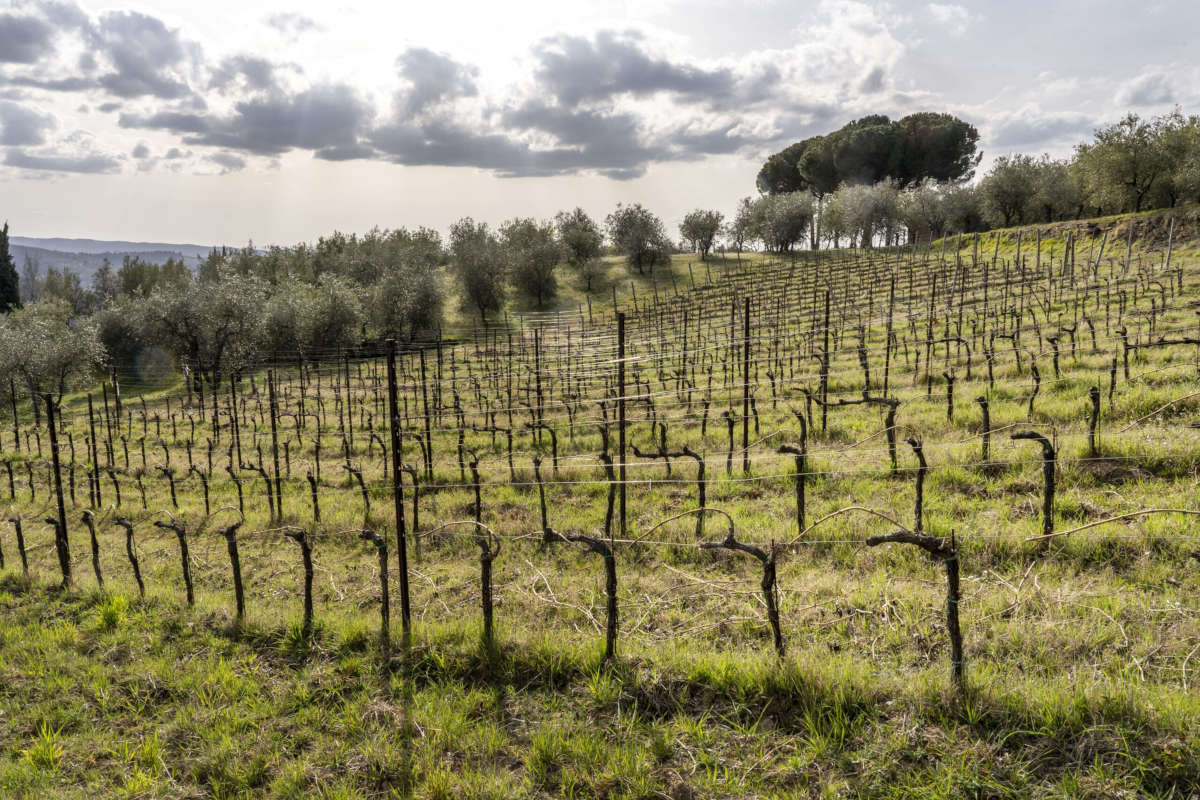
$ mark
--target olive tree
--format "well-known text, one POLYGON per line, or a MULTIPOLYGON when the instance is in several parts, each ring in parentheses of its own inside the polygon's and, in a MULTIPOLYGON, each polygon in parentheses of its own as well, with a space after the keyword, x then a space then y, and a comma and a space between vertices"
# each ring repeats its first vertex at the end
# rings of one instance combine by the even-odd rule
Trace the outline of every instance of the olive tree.
POLYGON ((746 244, 752 237, 752 232, 754 221, 754 204, 750 197, 745 197, 739 201, 736 212, 725 228, 724 233, 727 240, 740 255, 746 244))
POLYGON ((435 272, 423 270, 396 269, 390 271, 371 289, 369 311, 371 325, 377 333, 401 340, 413 341, 431 334, 440 328, 444 309, 444 298, 435 272))
POLYGON ((217 391, 223 377, 245 367, 259 353, 264 322, 263 311, 268 297, 266 285, 256 277, 219 270, 212 279, 181 287, 158 287, 139 306, 141 324, 146 336, 172 352, 192 369, 196 381, 206 381, 212 390, 212 400, 215 414, 217 391))
POLYGON ((943 193, 943 207, 948 231, 967 233, 980 231, 986 229, 981 196, 977 187, 960 183, 947 185, 943 193))
POLYGON ((706 258, 712 247, 715 240, 721 229, 724 218, 719 211, 698 209, 686 214, 679 228, 680 234, 683 239, 693 251, 699 253, 702 260, 706 258))
POLYGON ((856 184, 839 186, 827 206, 827 212, 832 207, 835 220, 826 220, 826 226, 834 222, 840 229, 842 235, 849 237, 851 246, 857 245, 864 248, 871 247, 879 235, 883 234, 884 242, 890 241, 897 228, 899 220, 899 194, 894 184, 886 182, 873 185, 856 184))
POLYGON ((635 203, 627 206, 620 204, 606 219, 606 227, 609 237, 615 249, 626 257, 630 267, 640 275, 645 275, 648 267, 652 273, 655 264, 669 260, 671 247, 660 219, 640 204, 635 203))
POLYGON ((1158 183, 1166 178, 1172 165, 1170 150, 1164 146, 1164 132, 1174 124, 1170 116, 1144 121, 1135 114, 1129 114, 1117 123, 1096 132, 1094 141, 1076 146, 1075 158, 1093 203, 1107 211, 1141 211, 1158 183))
POLYGON ((765 249, 779 253, 786 253, 802 241, 809 231, 813 216, 814 209, 812 197, 803 192, 791 192, 760 197, 752 204, 750 233, 753 237, 761 240, 765 249))
POLYGON ((581 208, 577 208, 570 212, 559 212, 555 218, 555 224, 564 253, 563 258, 584 282, 586 292, 591 293, 595 282, 603 273, 603 262, 599 259, 603 249, 603 235, 598 224, 581 208))
POLYGON ((485 223, 477 223, 468 216, 453 224, 450 230, 450 250, 452 263, 462 286, 464 304, 478 312, 482 323, 486 326, 488 312, 498 311, 503 303, 506 278, 503 255, 498 240, 485 223))
POLYGON ((519 291, 536 302, 537 308, 542 308, 547 300, 551 299, 558 293, 554 269, 563 256, 563 249, 555 236, 555 226, 549 222, 539 222, 529 218, 515 218, 505 223, 500 230, 502 247, 511 283, 519 291))
POLYGON ((1035 163, 1034 174, 1035 189, 1030 202, 1030 216, 1042 222, 1051 222, 1068 218, 1076 215, 1080 212, 1083 201, 1083 186, 1077 172, 1072 170, 1070 164, 1066 161, 1052 159, 1048 155, 1044 155, 1035 163))
POLYGON ((101 343, 97 324, 90 319, 74 317, 66 303, 54 299, 35 302, 0 318, 0 378, 23 384, 29 391, 35 412, 35 419, 40 423, 39 399, 50 396, 57 405, 65 392, 93 377, 105 359, 105 349, 101 343))
POLYGON ((310 349, 343 347, 358 341, 364 319, 362 304, 355 286, 348 280, 336 275, 324 275, 310 290, 308 313, 304 318, 302 327, 303 347, 310 349))
POLYGON ((1024 222, 1029 214, 1037 188, 1037 164, 1035 159, 1027 154, 1000 156, 978 186, 985 210, 997 226, 1006 227, 1024 222))
POLYGON ((940 186, 933 181, 925 181, 901 193, 898 206, 899 217, 909 231, 909 241, 915 241, 925 234, 931 239, 943 236, 947 224, 945 199, 940 186))

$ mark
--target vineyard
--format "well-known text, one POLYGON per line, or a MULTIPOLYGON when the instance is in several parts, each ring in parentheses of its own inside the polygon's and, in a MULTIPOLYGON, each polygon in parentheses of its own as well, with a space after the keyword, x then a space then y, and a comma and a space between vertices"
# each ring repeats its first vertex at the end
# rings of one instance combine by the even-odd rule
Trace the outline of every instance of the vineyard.
POLYGON ((6 796, 247 797, 809 797, 1188 797, 1200 789, 1200 492, 1200 261, 1179 246, 1176 226, 1138 229, 1128 220, 1106 227, 965 236, 903 247, 685 261, 664 277, 570 311, 512 316, 488 328, 462 323, 420 347, 370 340, 355 348, 281 355, 212 387, 187 373, 154 390, 115 372, 88 392, 34 407, 14 386, 0 442, 0 698, 0 784, 6 796))

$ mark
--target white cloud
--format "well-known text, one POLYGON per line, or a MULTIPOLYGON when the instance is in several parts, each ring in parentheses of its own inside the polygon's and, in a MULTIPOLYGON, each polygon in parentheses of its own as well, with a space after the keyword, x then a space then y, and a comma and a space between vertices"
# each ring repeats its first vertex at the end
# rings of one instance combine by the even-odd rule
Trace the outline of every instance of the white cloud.
POLYGON ((1161 69, 1152 69, 1122 84, 1116 94, 1116 100, 1120 105, 1135 107, 1157 106, 1177 102, 1177 95, 1173 78, 1161 69))
POLYGON ((964 6, 956 4, 930 2, 928 6, 929 14, 939 23, 956 35, 961 35, 965 33, 971 18, 971 14, 964 6))

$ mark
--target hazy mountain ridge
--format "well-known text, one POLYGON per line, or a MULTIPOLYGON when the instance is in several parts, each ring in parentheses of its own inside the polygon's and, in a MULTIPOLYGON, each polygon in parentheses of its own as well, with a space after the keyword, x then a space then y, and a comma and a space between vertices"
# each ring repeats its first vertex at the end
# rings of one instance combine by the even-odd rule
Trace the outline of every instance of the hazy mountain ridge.
POLYGON ((99 240, 83 238, 44 237, 31 237, 12 235, 10 239, 11 244, 34 248, 67 253, 96 255, 160 253, 168 253, 197 258, 204 258, 214 246, 177 243, 145 242, 136 242, 116 240, 99 240))
POLYGON ((27 257, 37 261, 42 275, 50 268, 70 271, 80 276, 81 281, 87 285, 96 271, 102 267, 106 260, 115 268, 120 266, 126 256, 137 257, 149 263, 161 264, 172 258, 183 261, 189 268, 196 268, 213 247, 200 245, 117 241, 71 238, 47 238, 11 236, 10 249, 19 270, 23 266, 27 257))

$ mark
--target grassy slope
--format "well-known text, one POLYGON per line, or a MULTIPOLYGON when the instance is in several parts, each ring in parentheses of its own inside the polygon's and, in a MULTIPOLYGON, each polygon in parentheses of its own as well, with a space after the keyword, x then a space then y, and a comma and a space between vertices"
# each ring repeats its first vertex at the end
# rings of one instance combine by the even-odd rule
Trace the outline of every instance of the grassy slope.
MULTIPOLYGON (((979 458, 971 398, 985 389, 977 362, 973 382, 960 376, 956 420, 947 421, 939 383, 926 401, 922 384, 896 366, 905 429, 922 432, 933 469, 926 486, 927 530, 962 537, 969 698, 956 702, 947 679, 940 572, 911 548, 861 548, 859 540, 880 528, 859 518, 838 518, 781 563, 782 610, 790 654, 781 664, 770 654, 751 560, 678 548, 638 547, 620 550, 622 630, 616 667, 599 667, 604 584, 598 558, 513 540, 496 561, 498 649, 478 644, 477 548, 463 538, 426 539, 413 564, 415 638, 410 652, 378 653, 373 558, 347 531, 361 525, 362 499, 330 462, 317 541, 317 635, 307 643, 299 630, 299 561, 294 544, 271 530, 257 483, 247 484, 249 523, 241 545, 251 616, 242 629, 231 626, 228 562, 212 529, 192 537, 199 605, 183 608, 175 538, 141 520, 137 534, 150 597, 139 602, 116 528, 99 529, 108 591, 94 589, 77 509, 71 509, 79 589, 58 591, 49 530, 34 521, 46 506, 44 480, 31 501, 23 490, 13 508, 25 515, 33 577, 21 578, 10 526, 0 534, 8 565, 0 581, 0 794, 16 797, 751 797, 1181 797, 1200 786, 1200 697, 1195 688, 1200 625, 1193 521, 1163 516, 1056 541, 1049 558, 1033 560, 1024 538, 1039 531, 1039 470, 1032 449, 995 436, 995 458, 1011 463, 987 472, 966 466, 979 458)), ((1141 352, 1104 414, 1106 462, 1082 461, 1087 386, 1107 383, 1108 343, 1093 354, 1081 333, 1078 353, 1063 357, 1064 379, 1052 381, 1045 354, 1035 421, 1055 424, 1061 447, 1060 528, 1147 506, 1197 507, 1200 432, 1180 426, 1200 410, 1194 397, 1124 436, 1117 430, 1197 388, 1194 347, 1141 352)), ((909 519, 912 476, 889 477, 879 440, 849 447, 880 430, 880 414, 854 407, 831 414, 828 433, 811 441, 810 520, 851 501, 909 519)), ((795 528, 788 463, 764 449, 754 471, 780 478, 713 484, 709 503, 730 510, 747 540, 788 539, 795 528)), ((445 490, 422 500, 422 527, 470 516, 471 493, 460 486, 449 435, 436 442, 445 490)), ((551 523, 560 529, 596 531, 603 519, 603 485, 551 488, 551 523)), ((485 519, 503 533, 537 530, 537 498, 528 486, 485 489, 485 519)), ((657 482, 630 490, 633 532, 695 504, 687 485, 657 482)), ((1001 353, 991 399, 995 425, 1024 420, 1030 376, 1001 353)), ((853 393, 862 384, 853 353, 836 363, 831 391, 853 393)), ((503 454, 477 433, 487 481, 507 480, 503 454)), ((760 397, 763 433, 790 427, 787 405, 760 397)), ((292 522, 309 519, 299 463, 287 500, 292 522)), ((195 524, 204 515, 197 485, 181 483, 182 516, 195 524)), ((725 431, 714 422, 704 443, 720 476, 725 431)), ((581 430, 563 455, 595 454, 600 437, 581 430)), ((695 422, 671 427, 673 443, 701 440, 695 422)), ((594 480, 592 470, 563 461, 563 479, 594 480)), ((170 504, 162 481, 149 482, 152 510, 170 504)), ((1192 324, 1195 315, 1180 306, 1162 326, 1192 324)), ((377 490, 372 507, 386 520, 387 492, 377 490)), ((658 464, 633 470, 641 477, 666 477, 658 464)), ((655 536, 686 542, 689 525, 655 536)), ((643 443, 646 427, 638 411, 632 438, 643 443)), ((1191 261, 1186 284, 1195 293, 1200 273, 1191 261)), ((526 455, 517 463, 523 480, 532 474, 526 455)), ((226 485, 213 505, 232 502, 226 485)))

